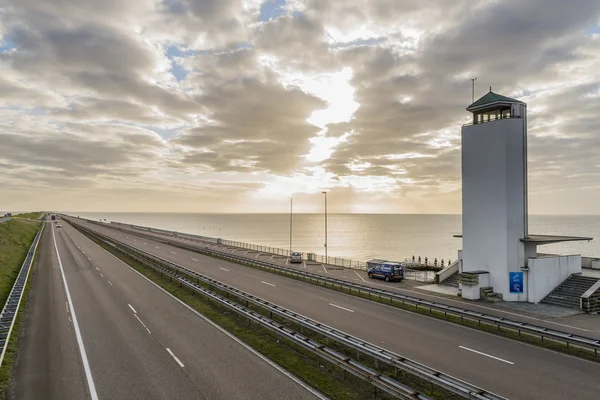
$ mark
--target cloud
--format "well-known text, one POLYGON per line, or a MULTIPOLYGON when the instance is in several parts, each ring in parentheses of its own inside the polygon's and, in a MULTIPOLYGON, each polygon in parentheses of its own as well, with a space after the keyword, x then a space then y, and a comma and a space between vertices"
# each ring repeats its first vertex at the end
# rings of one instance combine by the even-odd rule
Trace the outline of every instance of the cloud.
POLYGON ((3 196, 16 205, 25 195, 37 198, 31 188, 41 188, 45 197, 60 205, 61 190, 68 191, 72 207, 127 207, 143 198, 149 212, 167 202, 193 212, 195 203, 212 210, 268 210, 267 203, 290 193, 316 210, 320 205, 311 200, 317 190, 328 190, 339 211, 460 212, 460 126, 470 118, 465 108, 471 100, 470 78, 477 76, 476 97, 489 89, 528 102, 531 204, 544 212, 570 211, 564 190, 578 198, 578 211, 593 213, 600 197, 597 122, 600 107, 600 36, 594 28, 600 19, 600 3, 596 0, 582 0, 575 6, 560 0, 505 1, 331 0, 289 0, 280 2, 273 19, 264 18, 264 0, 177 0, 103 1, 101 7, 96 0, 21 0, 0 11, 0 40, 9 50, 0 50, 0 168, 3 196))

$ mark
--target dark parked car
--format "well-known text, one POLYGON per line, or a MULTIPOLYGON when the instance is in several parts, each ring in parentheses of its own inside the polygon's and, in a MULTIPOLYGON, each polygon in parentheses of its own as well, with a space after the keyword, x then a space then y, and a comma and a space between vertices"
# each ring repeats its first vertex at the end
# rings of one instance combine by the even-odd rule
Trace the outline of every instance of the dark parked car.
POLYGON ((404 270, 403 266, 399 263, 381 263, 383 264, 378 264, 368 269, 368 278, 378 278, 383 279, 387 282, 392 281, 401 281, 404 277, 404 270))

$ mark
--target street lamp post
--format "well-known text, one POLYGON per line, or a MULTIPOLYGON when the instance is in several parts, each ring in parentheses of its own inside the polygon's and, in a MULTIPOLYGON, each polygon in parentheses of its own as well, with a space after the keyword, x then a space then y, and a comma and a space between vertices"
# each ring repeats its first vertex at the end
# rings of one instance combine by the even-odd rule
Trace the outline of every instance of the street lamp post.
POLYGON ((324 248, 325 246, 325 251, 326 265, 328 262, 328 258, 327 239, 327 192, 324 191, 322 192, 325 196, 325 241, 324 248))
POLYGON ((292 248, 292 204, 293 199, 290 199, 290 251, 290 256, 291 258, 292 248))

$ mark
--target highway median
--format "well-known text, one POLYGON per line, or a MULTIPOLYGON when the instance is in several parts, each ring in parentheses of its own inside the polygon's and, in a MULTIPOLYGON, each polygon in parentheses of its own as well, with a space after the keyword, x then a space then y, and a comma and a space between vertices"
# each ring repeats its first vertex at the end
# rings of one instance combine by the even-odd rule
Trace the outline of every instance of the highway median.
POLYGON ((265 309, 249 303, 217 286, 198 280, 198 284, 188 276, 182 276, 180 271, 170 270, 167 265, 156 265, 152 261, 130 252, 117 242, 113 242, 84 228, 73 225, 99 245, 141 273, 257 350, 333 399, 383 399, 388 398, 455 399, 464 398, 407 373, 390 367, 374 359, 360 355, 355 350, 295 324, 287 318, 282 318, 265 309), (366 370, 378 370, 371 375, 380 376, 380 380, 393 382, 398 381, 398 385, 412 394, 401 397, 393 396, 371 384, 363 378, 359 380, 345 369, 341 362, 327 362, 302 346, 285 336, 291 330, 302 332, 301 336, 313 343, 326 343, 330 353, 335 354, 342 360, 352 357, 360 362, 366 370), (280 326, 283 330, 265 329, 259 320, 270 320, 274 326, 280 326), (242 308, 251 310, 251 318, 246 314, 239 314, 235 311, 242 308), (214 299, 216 295, 226 300, 226 306, 214 299))
MULTIPOLYGON (((302 271, 270 264, 267 262, 241 257, 200 246, 200 242, 196 245, 179 242, 175 240, 163 239, 140 232, 128 232, 139 236, 161 241, 170 245, 193 251, 197 253, 224 260, 304 282, 398 308, 434 318, 443 320, 496 335, 597 362, 600 361, 598 349, 600 345, 598 340, 578 340, 577 336, 544 328, 533 327, 523 323, 516 323, 507 319, 492 317, 479 313, 471 312, 467 314, 459 311, 457 307, 440 307, 432 302, 395 293, 380 290, 337 279, 333 279, 302 271)), ((115 230, 127 232, 127 230, 117 227, 108 227, 115 230)))

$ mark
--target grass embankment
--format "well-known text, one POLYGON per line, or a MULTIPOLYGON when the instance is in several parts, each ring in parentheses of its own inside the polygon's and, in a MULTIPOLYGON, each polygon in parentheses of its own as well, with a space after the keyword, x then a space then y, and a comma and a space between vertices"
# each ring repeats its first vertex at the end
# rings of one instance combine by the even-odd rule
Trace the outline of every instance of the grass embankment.
POLYGON ((21 214, 13 215, 13 217, 29 219, 41 219, 43 212, 41 212, 37 211, 39 212, 35 212, 25 213, 21 214))
POLYGON ((158 272, 119 252, 114 248, 94 238, 90 237, 95 242, 141 273, 212 321, 243 341, 256 350, 306 382, 333 400, 353 400, 390 399, 390 396, 380 391, 376 393, 373 386, 349 374, 345 374, 343 370, 323 360, 290 341, 278 336, 274 333, 253 323, 202 295, 194 294, 189 290, 180 286, 158 272))
MULTIPOLYGON (((40 225, 14 219, 0 224, 0 303, 3 307, 10 292, 40 225)), ((10 382, 11 372, 16 351, 18 347, 19 332, 22 315, 26 302, 29 289, 29 282, 25 289, 17 317, 0 371, 0 400, 4 399, 10 382)), ((32 274, 30 272, 29 280, 30 282, 32 274)))

